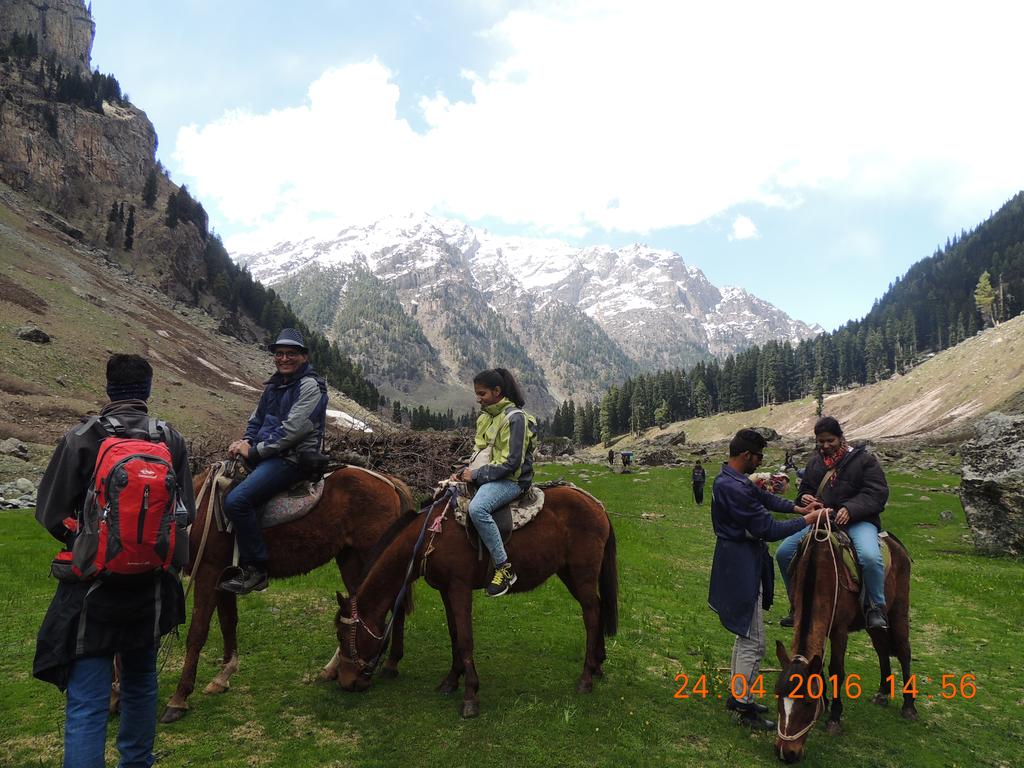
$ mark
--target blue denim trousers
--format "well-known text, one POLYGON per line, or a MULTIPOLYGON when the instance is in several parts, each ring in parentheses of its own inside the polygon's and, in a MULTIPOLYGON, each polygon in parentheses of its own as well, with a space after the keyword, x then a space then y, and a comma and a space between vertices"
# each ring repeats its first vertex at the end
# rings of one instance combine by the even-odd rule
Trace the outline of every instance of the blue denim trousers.
MULTIPOLYGON (((64 768, 103 768, 109 702, 113 673, 113 654, 79 658, 72 664, 67 690, 64 768)), ((155 644, 147 648, 121 652, 121 708, 117 741, 117 748, 120 755, 119 768, 148 768, 154 764, 153 749, 156 727, 158 687, 156 665, 157 648, 155 644)))
MULTIPOLYGON (((872 523, 862 521, 849 524, 845 529, 852 540, 857 559, 863 571, 864 588, 868 603, 880 609, 885 609, 884 578, 884 564, 878 541, 878 530, 872 523)), ((797 551, 798 544, 814 527, 808 527, 784 539, 779 546, 775 556, 788 592, 789 592, 789 572, 790 564, 797 551)))
POLYGON ((229 492, 224 504, 225 513, 233 523, 239 551, 239 565, 254 565, 265 567, 268 557, 258 513, 260 507, 273 496, 287 489, 299 481, 301 474, 297 466, 281 458, 274 457, 260 462, 241 483, 229 492))
POLYGON ((469 515, 482 541, 490 553, 496 566, 500 566, 508 560, 498 528, 492 517, 493 512, 517 498, 524 492, 514 480, 497 480, 480 485, 470 503, 469 515))

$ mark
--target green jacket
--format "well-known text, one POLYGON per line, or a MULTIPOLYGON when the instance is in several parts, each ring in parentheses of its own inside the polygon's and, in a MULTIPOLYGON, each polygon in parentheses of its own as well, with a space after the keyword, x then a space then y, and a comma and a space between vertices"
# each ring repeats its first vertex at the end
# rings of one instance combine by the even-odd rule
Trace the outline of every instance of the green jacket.
POLYGON ((533 456, 537 432, 537 420, 505 397, 498 402, 485 408, 478 417, 475 444, 476 451, 491 445, 492 449, 490 464, 472 471, 472 480, 479 485, 497 480, 514 480, 525 490, 533 481, 533 456))

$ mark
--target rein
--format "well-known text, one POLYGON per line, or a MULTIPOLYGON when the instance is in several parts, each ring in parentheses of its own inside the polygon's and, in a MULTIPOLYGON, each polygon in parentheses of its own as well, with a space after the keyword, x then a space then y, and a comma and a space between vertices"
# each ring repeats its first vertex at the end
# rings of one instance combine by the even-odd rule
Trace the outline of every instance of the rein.
MULTIPOLYGON (((830 636, 834 621, 838 602, 839 582, 839 571, 835 548, 830 541, 832 534, 832 522, 828 515, 819 515, 816 520, 812 534, 815 543, 830 542, 829 548, 832 558, 834 574, 834 592, 830 618, 827 630, 823 640, 822 657, 824 659, 826 645, 830 644, 830 636)), ((784 733, 781 718, 777 726, 777 734, 780 739, 787 742, 795 741, 801 738, 809 731, 824 712, 824 692, 816 700, 814 716, 806 726, 796 733, 791 735, 784 733)), ((806 658, 799 654, 794 657, 793 661, 809 662, 806 658)))
POLYGON ((431 514, 439 503, 454 503, 458 494, 454 487, 449 487, 444 494, 421 511, 424 520, 412 552, 402 583, 391 610, 391 615, 381 635, 376 634, 362 618, 359 614, 355 594, 350 599, 352 617, 339 616, 337 620, 353 629, 347 638, 351 656, 341 655, 342 660, 355 664, 359 670, 360 675, 369 678, 377 671, 391 635, 396 618, 403 605, 408 589, 415 562, 425 539, 425 535, 431 514), (359 657, 357 645, 357 626, 361 626, 371 637, 380 642, 376 655, 368 661, 359 657))

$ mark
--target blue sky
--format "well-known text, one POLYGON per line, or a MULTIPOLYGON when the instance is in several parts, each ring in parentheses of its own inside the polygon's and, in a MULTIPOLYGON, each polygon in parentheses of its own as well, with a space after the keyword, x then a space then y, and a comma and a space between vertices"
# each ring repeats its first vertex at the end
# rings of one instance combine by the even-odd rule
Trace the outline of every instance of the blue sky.
POLYGON ((146 111, 161 137, 158 155, 178 183, 188 183, 231 249, 250 250, 301 237, 316 221, 366 222, 384 214, 423 210, 486 227, 495 233, 555 237, 580 245, 640 242, 677 251, 718 285, 740 285, 798 318, 830 329, 867 312, 889 283, 959 230, 972 228, 1024 186, 1017 51, 1024 11, 1010 3, 655 2, 651 0, 567 2, 398 2, 226 0, 92 0, 97 31, 92 64, 116 76, 134 103, 146 111))

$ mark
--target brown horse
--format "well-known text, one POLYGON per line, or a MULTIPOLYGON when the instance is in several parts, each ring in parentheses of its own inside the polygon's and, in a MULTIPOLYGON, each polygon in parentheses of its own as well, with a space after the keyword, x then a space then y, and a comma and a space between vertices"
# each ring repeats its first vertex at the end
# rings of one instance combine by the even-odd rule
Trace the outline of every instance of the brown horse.
MULTIPOLYGON (((856 699, 862 690, 856 677, 846 678, 844 665, 848 634, 865 628, 859 597, 839 550, 823 526, 808 534, 806 546, 796 563, 793 581, 794 631, 790 657, 781 642, 777 642, 776 652, 782 668, 776 689, 778 700, 778 734, 776 749, 779 759, 792 763, 801 760, 807 735, 828 704, 828 694, 833 696, 826 730, 832 735, 840 734, 844 694, 856 699), (822 674, 825 639, 832 641, 827 678, 822 674)), ((892 563, 885 579, 888 630, 868 631, 879 660, 881 684, 872 699, 873 703, 886 707, 891 696, 903 691, 902 717, 911 720, 917 719, 910 667, 909 617, 910 557, 901 543, 890 535, 884 539, 890 550, 892 563), (893 653, 899 658, 904 686, 896 686, 890 662, 893 653)))
MULTIPOLYGON (((270 578, 283 578, 307 573, 334 558, 347 588, 355 589, 377 543, 392 523, 415 506, 409 487, 396 478, 385 479, 354 467, 336 470, 326 479, 322 498, 310 512, 301 519, 263 530, 269 554, 268 571, 270 578)), ((188 698, 194 689, 199 656, 208 636, 213 611, 216 606, 224 644, 222 668, 204 692, 221 694, 229 688, 231 676, 238 668, 236 595, 216 589, 223 570, 232 563, 234 534, 218 531, 216 524, 205 525, 213 507, 209 493, 199 509, 190 534, 190 546, 193 564, 192 585, 195 593, 182 673, 177 688, 161 718, 162 723, 176 722, 188 711, 188 698), (205 528, 207 539, 200 558, 196 559, 205 528)), ((396 620, 395 639, 384 672, 388 676, 397 675, 397 665, 403 654, 403 614, 396 620)), ((327 680, 335 678, 339 656, 338 652, 321 672, 321 679, 327 680)), ((209 469, 196 478, 196 496, 209 473, 209 469)))
MULTIPOLYGON (((453 519, 437 520, 446 513, 447 505, 439 504, 420 515, 409 515, 394 526, 391 539, 351 599, 338 594, 337 635, 342 651, 337 680, 345 690, 365 690, 370 684, 376 661, 388 641, 385 620, 402 588, 422 574, 429 585, 440 591, 445 608, 452 649, 451 669, 437 688, 447 695, 457 690, 460 677, 465 676, 465 689, 461 712, 464 718, 479 714, 478 690, 479 682, 473 658, 472 609, 473 590, 484 587, 488 569, 486 560, 480 561, 477 548, 453 519), (430 532, 444 522, 440 533, 430 532)), ((511 535, 506 548, 518 576, 511 592, 524 592, 534 589, 555 573, 581 605, 587 637, 586 656, 576 690, 590 693, 595 675, 601 677, 605 651, 604 635, 614 635, 617 628, 617 565, 614 533, 606 511, 597 500, 573 486, 546 488, 544 505, 537 518, 511 535)))

